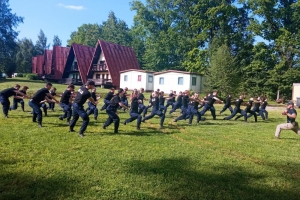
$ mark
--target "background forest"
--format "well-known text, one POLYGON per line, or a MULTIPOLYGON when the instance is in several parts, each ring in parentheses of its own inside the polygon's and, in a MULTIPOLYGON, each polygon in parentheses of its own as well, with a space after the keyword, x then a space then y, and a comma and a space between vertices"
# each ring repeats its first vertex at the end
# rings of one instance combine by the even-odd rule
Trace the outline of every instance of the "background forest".
MULTIPOLYGON (((100 24, 83 24, 70 34, 70 38, 67 43, 69 47, 73 42, 94 47, 98 39, 133 47, 142 69, 159 71, 164 70, 185 70, 204 74, 206 78, 206 90, 218 89, 223 97, 229 92, 234 95, 244 92, 251 95, 266 95, 272 99, 276 99, 279 90, 281 97, 291 98, 292 84, 300 81, 299 55, 300 31, 300 3, 295 0, 211 0, 147 0, 145 4, 137 0, 132 0, 131 9, 136 12, 133 26, 129 27, 122 19, 117 18, 114 12, 110 12, 108 19, 100 24)), ((61 46, 62 42, 56 34, 53 38, 53 42, 49 44, 46 36, 42 30, 38 34, 38 40, 34 43, 29 39, 17 40, 18 33, 13 29, 23 22, 23 18, 11 13, 8 0, 1 0, 0 5, 0 53, 0 71, 6 73, 9 77, 13 72, 26 73, 31 73, 31 58, 56 45, 61 46)))

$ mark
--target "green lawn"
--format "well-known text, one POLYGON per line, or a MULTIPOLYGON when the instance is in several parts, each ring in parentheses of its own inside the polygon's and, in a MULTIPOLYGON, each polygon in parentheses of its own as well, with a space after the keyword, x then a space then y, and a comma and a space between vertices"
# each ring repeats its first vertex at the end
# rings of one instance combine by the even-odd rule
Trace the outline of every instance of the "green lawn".
MULTIPOLYGON (((9 118, 5 119, 1 111, 0 120, 0 199, 132 199, 181 199, 278 199, 299 199, 300 191, 300 137, 290 131, 283 131, 280 140, 274 139, 274 132, 277 124, 285 122, 285 117, 280 115, 281 109, 269 109, 269 119, 263 122, 259 116, 258 124, 251 118, 247 124, 240 120, 222 121, 223 116, 229 115, 229 111, 217 116, 217 120, 212 120, 210 113, 206 113, 207 120, 198 125, 187 126, 187 121, 172 122, 178 111, 172 115, 167 114, 164 129, 159 129, 159 118, 143 122, 140 132, 135 129, 136 121, 126 125, 120 124, 119 134, 113 134, 113 124, 105 130, 101 128, 108 116, 101 110, 98 121, 94 121, 92 116, 84 138, 80 138, 77 133, 69 133, 67 125, 57 118, 63 113, 57 104, 54 112, 49 112, 49 117, 43 117, 43 128, 38 128, 37 124, 31 122, 30 108, 26 102, 24 114, 19 108, 9 113, 9 118)), ((45 86, 43 81, 26 82, 22 79, 9 79, 4 82, 0 82, 0 90, 12 86, 16 83, 29 85, 29 92, 45 86)), ((130 116, 127 112, 119 111, 121 122, 130 116)), ((60 94, 67 86, 54 84, 60 94)), ((74 130, 79 131, 81 120, 80 118, 74 130)), ((216 105, 217 114, 223 105, 216 105)), ((105 93, 109 90, 99 89, 100 93, 105 93)), ((102 100, 98 108, 102 106, 102 100)))

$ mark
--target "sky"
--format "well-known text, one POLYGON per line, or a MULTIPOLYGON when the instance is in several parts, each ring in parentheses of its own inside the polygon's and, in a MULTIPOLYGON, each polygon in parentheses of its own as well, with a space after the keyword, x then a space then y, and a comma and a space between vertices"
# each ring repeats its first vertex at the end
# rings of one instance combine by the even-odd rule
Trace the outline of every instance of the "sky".
MULTIPOLYGON (((19 39, 27 38, 32 40, 35 45, 38 35, 41 29, 47 38, 47 43, 53 43, 54 35, 57 35, 62 41, 62 46, 67 46, 67 41, 70 37, 71 32, 76 31, 82 24, 100 24, 108 19, 109 12, 113 11, 118 19, 125 21, 129 28, 133 25, 133 19, 136 11, 130 11, 130 4, 131 0, 9 0, 9 5, 11 12, 16 14, 17 16, 24 17, 23 23, 20 23, 15 30, 19 32, 18 40, 19 39)), ((144 3, 146 0, 139 0, 144 3)))

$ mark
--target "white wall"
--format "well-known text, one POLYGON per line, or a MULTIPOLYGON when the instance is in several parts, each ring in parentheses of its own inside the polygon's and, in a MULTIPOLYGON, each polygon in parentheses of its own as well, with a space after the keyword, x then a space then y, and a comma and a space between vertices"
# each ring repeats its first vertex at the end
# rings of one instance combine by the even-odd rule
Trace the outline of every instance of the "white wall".
POLYGON ((292 99, 292 100, 296 102, 298 96, 299 98, 300 96, 300 83, 293 83, 292 99))
POLYGON ((144 88, 146 91, 150 91, 153 90, 154 78, 153 74, 152 73, 148 73, 136 71, 128 71, 130 72, 125 72, 120 74, 120 87, 123 88, 128 87, 129 90, 144 88), (153 75, 153 79, 152 83, 149 83, 148 77, 153 75), (126 76, 127 76, 127 80, 126 82, 124 78, 126 76), (140 82, 138 76, 140 76, 140 82))

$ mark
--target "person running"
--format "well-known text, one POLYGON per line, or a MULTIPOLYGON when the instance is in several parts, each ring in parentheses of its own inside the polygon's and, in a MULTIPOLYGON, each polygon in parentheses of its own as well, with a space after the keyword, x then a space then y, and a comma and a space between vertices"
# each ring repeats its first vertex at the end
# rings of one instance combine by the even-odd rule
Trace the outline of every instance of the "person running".
POLYGON ((240 107, 243 101, 244 97, 244 95, 240 95, 239 97, 240 98, 236 100, 236 104, 234 109, 231 115, 224 118, 222 119, 225 120, 229 120, 234 117, 237 113, 241 113, 241 111, 240 107))
POLYGON ((138 99, 141 100, 141 103, 139 103, 139 114, 143 113, 145 108, 147 107, 144 105, 144 101, 147 101, 146 97, 145 99, 143 92, 144 94, 144 88, 140 88, 140 91, 138 95, 138 99))
POLYGON ((243 116, 244 116, 244 121, 247 122, 247 113, 251 113, 249 114, 254 115, 255 121, 256 123, 257 121, 257 116, 255 112, 251 110, 251 109, 253 102, 253 97, 250 97, 249 101, 247 103, 246 107, 242 112, 241 110, 241 115, 238 116, 234 119, 236 120, 243 116))
MULTIPOLYGON (((93 112, 94 116, 94 120, 97 120, 98 116, 98 109, 96 105, 94 105, 90 100, 88 103, 88 107, 86 111, 88 116, 92 114, 93 112)), ((92 91, 91 94, 92 97, 95 103, 97 101, 96 90, 96 88, 94 88, 90 91, 92 91)))
MULTIPOLYGON (((22 111, 25 112, 25 107, 24 103, 25 105, 23 98, 24 96, 19 95, 21 94, 16 94, 13 100, 13 106, 10 107, 11 110, 16 110, 18 107, 18 103, 22 104, 21 105, 22 111)), ((27 90, 30 89, 26 86, 23 86, 22 90, 20 90, 18 91, 26 95, 27 94, 27 90)))
POLYGON ((167 103, 165 107, 164 112, 165 114, 167 111, 167 109, 170 105, 172 109, 173 107, 173 105, 175 102, 176 91, 170 90, 170 92, 168 96, 167 103))
POLYGON ((52 96, 49 91, 51 89, 52 85, 49 81, 48 83, 46 83, 45 87, 37 91, 29 102, 29 106, 33 109, 33 114, 32 121, 34 122, 38 122, 38 126, 41 127, 42 127, 42 112, 40 108, 41 107, 41 103, 44 103, 45 101, 45 100, 49 102, 51 101, 55 101, 57 104, 58 102, 55 97, 52 96), (49 98, 50 96, 51 100, 49 98))
POLYGON ((5 89, 1 91, 0 92, 0 101, 2 105, 3 115, 4 113, 5 118, 8 118, 8 112, 10 108, 10 104, 9 97, 14 96, 16 97, 16 93, 17 94, 21 96, 16 98, 18 98, 22 99, 27 97, 26 94, 23 93, 19 91, 20 87, 19 83, 18 85, 17 83, 14 87, 5 89))
POLYGON ((232 97, 231 94, 228 94, 226 98, 226 100, 223 108, 220 112, 221 115, 226 109, 229 109, 232 114, 233 110, 231 106, 231 101, 232 97))
POLYGON ((111 88, 110 90, 104 98, 104 104, 101 109, 101 111, 106 109, 109 104, 110 104, 110 100, 114 97, 115 93, 114 95, 115 89, 116 88, 111 88))
POLYGON ((176 101, 173 105, 172 111, 171 109, 169 113, 170 114, 171 114, 177 110, 175 109, 181 108, 182 104, 183 93, 180 91, 178 97, 177 95, 177 100, 176 101))
POLYGON ((224 102, 218 98, 217 95, 217 91, 215 91, 211 94, 213 95, 207 96, 207 102, 204 107, 204 108, 200 113, 202 117, 206 112, 208 110, 210 110, 214 120, 216 119, 216 111, 213 104, 217 101, 221 102, 222 103, 224 102))
POLYGON ((76 95, 75 99, 73 103, 73 116, 72 120, 70 124, 70 132, 75 132, 74 127, 79 118, 79 115, 83 120, 79 133, 80 138, 85 136, 84 133, 89 123, 89 117, 85 111, 83 106, 85 102, 89 99, 94 105, 98 105, 98 101, 94 101, 89 90, 93 89, 95 86, 95 82, 93 81, 88 81, 86 84, 80 87, 76 95))
POLYGON ((104 125, 103 124, 103 129, 105 129, 112 123, 114 123, 114 133, 118 133, 119 124, 120 120, 119 116, 117 114, 117 110, 119 106, 124 107, 122 108, 128 109, 128 107, 127 107, 121 102, 121 98, 125 91, 121 88, 117 91, 119 92, 111 99, 110 103, 106 109, 106 113, 108 114, 108 118, 104 125))
POLYGON ((58 118, 61 120, 62 120, 66 118, 66 121, 67 125, 70 125, 70 121, 72 114, 72 92, 74 92, 75 86, 73 84, 69 84, 67 88, 63 93, 61 97, 60 104, 61 109, 62 107, 64 114, 58 118))
POLYGON ((201 119, 201 115, 199 111, 198 110, 199 103, 202 101, 199 99, 199 94, 197 93, 195 93, 193 99, 190 104, 189 111, 189 125, 192 125, 192 123, 194 115, 198 116, 197 117, 197 124, 199 123, 201 119))
MULTIPOLYGON (((254 105, 252 111, 256 113, 257 115, 261 115, 259 113, 260 110, 259 110, 261 102, 261 101, 260 97, 257 97, 256 102, 255 100, 254 105)), ((247 115, 247 119, 251 117, 253 114, 252 115, 251 113, 247 115)), ((265 119, 263 118, 262 118, 263 120, 265 119)))
POLYGON ((287 117, 287 123, 285 123, 277 125, 275 133, 275 138, 279 139, 280 137, 281 130, 291 130, 295 132, 296 134, 300 136, 300 131, 299 126, 297 121, 296 123, 297 113, 297 112, 294 107, 294 103, 291 101, 290 100, 287 104, 287 108, 282 113, 282 115, 286 115, 287 117))
POLYGON ((161 111, 160 111, 159 107, 159 103, 158 92, 156 91, 152 93, 152 94, 151 102, 152 108, 151 114, 143 118, 142 122, 146 122, 145 121, 150 119, 154 117, 156 115, 160 117, 160 128, 163 128, 164 118, 165 120, 165 114, 161 111))
MULTIPOLYGON (((53 112, 54 112, 55 104, 54 102, 49 102, 49 109, 53 112)), ((55 87, 50 90, 50 94, 53 96, 56 96, 57 95, 56 92, 57 89, 55 87)))
POLYGON ((140 130, 141 120, 142 122, 142 117, 138 112, 139 107, 139 103, 141 103, 141 99, 140 101, 137 97, 138 97, 138 91, 134 91, 131 98, 130 116, 130 118, 126 119, 123 123, 125 126, 128 123, 133 122, 131 121, 137 120, 137 124, 136 129, 139 130, 140 130))
POLYGON ((259 114, 260 114, 263 120, 268 119, 268 112, 266 111, 266 107, 268 104, 268 100, 266 97, 262 99, 262 101, 259 114))

